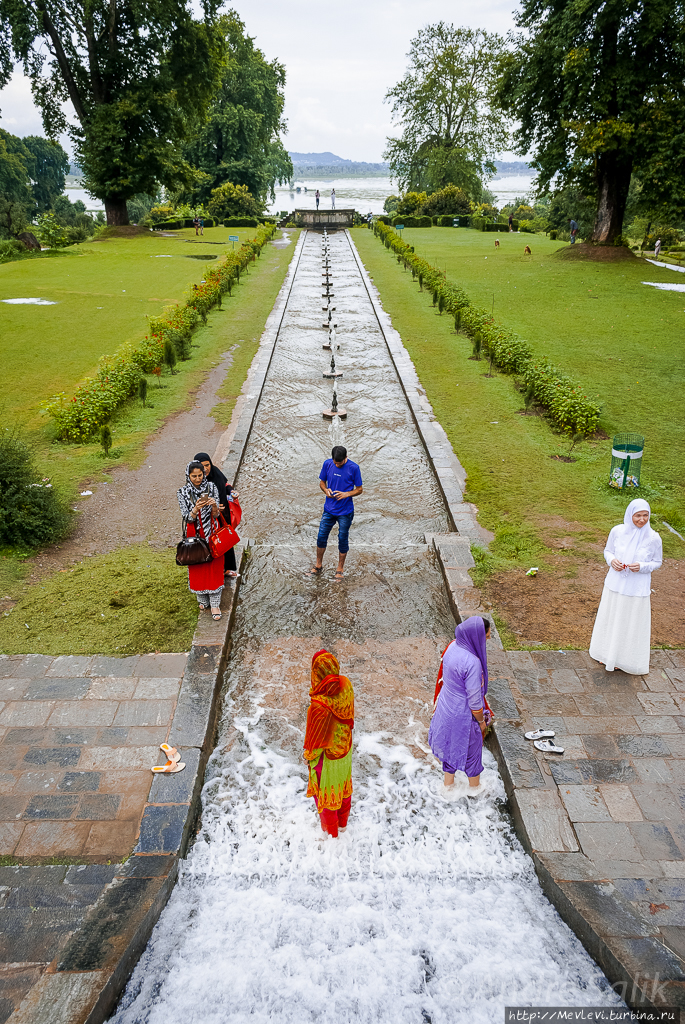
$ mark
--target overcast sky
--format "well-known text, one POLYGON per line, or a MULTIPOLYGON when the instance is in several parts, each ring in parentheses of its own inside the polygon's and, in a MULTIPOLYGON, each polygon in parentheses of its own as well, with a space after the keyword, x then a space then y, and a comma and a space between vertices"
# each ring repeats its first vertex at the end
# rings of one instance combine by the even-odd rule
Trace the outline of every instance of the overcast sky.
MULTIPOLYGON (((477 4, 460 2, 451 4, 430 0, 351 0, 341 3, 314 3, 301 0, 238 0, 233 5, 245 23, 248 32, 269 59, 277 58, 287 67, 286 114, 289 129, 284 141, 289 150, 301 152, 332 152, 347 159, 380 162, 386 137, 392 130, 389 107, 382 102, 385 91, 403 76, 410 40, 421 26, 441 20, 503 33, 513 27, 513 11, 517 0, 482 0, 477 4)), ((33 104, 27 81, 18 72, 5 90, 0 91, 0 126, 15 135, 43 134, 40 116, 33 104)))

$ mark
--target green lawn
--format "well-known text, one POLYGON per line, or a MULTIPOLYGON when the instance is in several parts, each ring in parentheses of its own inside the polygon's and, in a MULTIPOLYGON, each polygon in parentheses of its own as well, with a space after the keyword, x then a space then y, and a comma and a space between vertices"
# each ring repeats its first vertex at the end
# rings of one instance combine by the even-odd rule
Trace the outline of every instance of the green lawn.
MULTIPOLYGON (((37 296, 57 302, 54 306, 8 305, 0 301, 3 365, 0 381, 0 420, 6 425, 18 425, 36 448, 40 467, 60 486, 70 488, 72 495, 84 481, 96 482, 107 468, 96 441, 83 445, 55 443, 51 422, 41 411, 40 402, 62 391, 70 396, 81 378, 94 371, 100 356, 113 353, 122 342, 141 339, 147 332, 146 316, 159 314, 166 306, 185 301, 190 284, 201 281, 207 261, 187 256, 221 255, 232 247, 225 243, 229 232, 240 235, 241 240, 254 236, 254 229, 207 229, 204 238, 196 240, 193 228, 182 231, 172 238, 152 234, 96 241, 64 250, 65 255, 52 259, 21 261, 0 266, 0 299, 37 296)), ((143 409, 138 401, 130 400, 116 413, 111 424, 118 458, 108 464, 139 465, 146 439, 169 414, 187 406, 189 393, 221 353, 236 345, 228 397, 238 393, 265 322, 283 280, 294 248, 269 246, 224 302, 222 310, 210 313, 207 324, 195 332, 191 360, 177 363, 178 374, 162 376, 162 389, 151 378, 149 385, 150 408, 143 409)), ((232 401, 221 407, 222 417, 231 413, 232 401)))
MULTIPOLYGON (((93 369, 99 356, 112 351, 124 340, 145 334, 139 306, 143 300, 154 314, 171 302, 183 301, 189 283, 200 280, 205 262, 176 257, 152 262, 151 254, 181 251, 182 242, 150 236, 111 240, 80 248, 64 257, 0 266, 0 296, 68 297, 55 307, 0 306, 0 318, 20 312, 39 373, 22 364, 22 329, 17 318, 10 333, 3 332, 3 363, 6 352, 15 377, 11 387, 3 374, 1 418, 7 424, 19 423, 33 443, 39 466, 72 497, 85 484, 98 483, 114 465, 140 466, 148 439, 168 416, 193 404, 193 391, 222 354, 231 349, 234 360, 219 391, 220 402, 212 412, 218 423, 227 423, 286 273, 299 232, 293 230, 289 247, 266 246, 247 274, 194 334, 191 360, 177 363, 177 374, 149 380, 147 409, 133 398, 122 406, 111 422, 115 445, 109 459, 104 460, 98 442, 73 446, 53 441, 49 422, 38 417, 39 401, 59 390, 72 391, 79 378, 93 369), (27 313, 52 313, 52 334, 44 327, 45 337, 56 338, 52 368, 40 364, 41 332, 27 313), (96 304, 103 304, 109 294, 111 313, 121 301, 121 319, 110 317, 90 330, 86 313, 96 304), (82 266, 88 270, 91 291, 73 299, 64 282, 82 266), (120 300, 113 287, 119 281, 130 298, 120 300), (89 355, 82 353, 79 338, 89 340, 89 355), (18 275, 10 288, 8 269, 18 275), (72 303, 81 303, 82 316, 75 313, 72 303)), ((10 614, 0 617, 0 653, 100 653, 118 654, 187 650, 197 621, 197 603, 187 588, 187 574, 175 565, 172 552, 138 545, 88 559, 27 588, 23 559, 7 551, 0 558, 0 594, 18 602, 10 614)), ((207 245, 189 244, 183 248, 203 254, 226 251, 226 246, 207 245)), ((205 232, 223 239, 230 232, 222 228, 205 232)), ((230 231, 245 237, 254 236, 254 230, 230 231)), ((194 238, 192 229, 178 234, 194 238)))
MULTIPOLYGON (((0 265, 0 332, 2 336, 3 372, 0 381, 0 406, 2 414, 33 429, 40 424, 40 402, 61 391, 71 394, 80 378, 94 369, 100 356, 112 353, 123 341, 141 339, 147 332, 147 316, 160 314, 166 306, 183 300, 190 285, 201 281, 206 263, 188 256, 225 253, 232 246, 225 244, 230 229, 214 228, 196 243, 193 229, 178 232, 174 239, 154 234, 97 240, 63 250, 58 258, 21 261, 0 265), (57 304, 49 306, 11 305, 2 300, 22 297, 41 297, 57 304)), ((254 236, 254 229, 230 230, 243 239, 254 236)))
MULTIPOLYGON (((641 281, 681 281, 681 276, 638 260, 613 263, 579 262, 559 258, 560 244, 539 235, 500 234, 501 248, 495 251, 494 234, 465 229, 406 229, 402 236, 429 262, 444 269, 448 279, 463 287, 474 303, 494 312, 495 319, 527 339, 535 351, 579 381, 602 406, 602 426, 610 439, 584 442, 572 453, 578 461, 564 464, 550 457, 568 452, 568 441, 553 432, 541 416, 521 416, 522 400, 511 378, 497 373, 488 379, 486 362, 471 360, 471 340, 454 332, 451 318, 440 316, 387 249, 366 228, 353 231, 354 241, 411 356, 437 416, 468 473, 468 498, 478 506, 481 522, 497 534, 492 553, 510 565, 545 558, 545 537, 564 535, 564 521, 585 526, 584 542, 599 542, 622 516, 628 497, 607 487, 612 435, 619 431, 635 431, 646 435, 641 492, 657 512, 682 532, 685 525, 682 458, 685 442, 685 406, 683 338, 685 330, 685 295, 646 287, 641 281), (522 254, 526 242, 531 245, 533 257, 522 254)), ((685 545, 661 528, 666 552, 683 557, 685 545)), ((582 543, 573 554, 583 554, 582 543)))

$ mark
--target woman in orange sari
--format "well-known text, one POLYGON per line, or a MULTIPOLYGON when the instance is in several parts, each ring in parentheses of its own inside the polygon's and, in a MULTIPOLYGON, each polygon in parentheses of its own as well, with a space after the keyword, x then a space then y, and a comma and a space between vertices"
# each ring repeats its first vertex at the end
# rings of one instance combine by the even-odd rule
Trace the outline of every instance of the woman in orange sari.
POLYGON ((350 810, 352 790, 351 768, 352 752, 352 731, 354 724, 354 692, 350 679, 339 674, 339 664, 335 656, 324 649, 313 655, 312 663, 310 697, 304 744, 304 757, 309 765, 309 781, 307 796, 314 796, 323 831, 335 837, 346 828, 350 810))

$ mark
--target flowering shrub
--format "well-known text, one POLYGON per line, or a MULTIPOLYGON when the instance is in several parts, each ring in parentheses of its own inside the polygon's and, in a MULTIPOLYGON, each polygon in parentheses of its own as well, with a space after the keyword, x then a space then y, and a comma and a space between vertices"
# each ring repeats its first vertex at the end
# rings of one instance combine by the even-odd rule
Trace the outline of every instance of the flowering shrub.
POLYGON ((526 386, 531 386, 536 399, 545 409, 551 421, 559 428, 569 434, 589 434, 597 429, 601 408, 589 399, 580 386, 546 360, 535 360, 528 344, 511 331, 497 324, 489 313, 472 305, 464 291, 446 280, 442 272, 417 255, 409 245, 389 226, 376 220, 374 224, 374 233, 412 273, 412 279, 418 277, 422 290, 442 296, 444 309, 454 316, 459 313, 460 328, 472 336, 480 336, 482 349, 503 372, 521 376, 526 386))
POLYGON ((221 305, 221 298, 277 231, 275 225, 269 224, 259 229, 255 238, 247 241, 235 252, 230 252, 220 264, 207 270, 204 281, 192 287, 187 303, 166 309, 162 315, 149 317, 150 334, 139 344, 124 343, 114 355, 101 358, 96 375, 82 382, 71 399, 62 393, 43 403, 43 408, 56 422, 59 440, 81 443, 92 437, 99 427, 110 419, 116 408, 137 392, 141 374, 160 374, 165 340, 171 340, 180 358, 188 358, 190 338, 195 327, 206 318, 208 311, 215 305, 221 305))

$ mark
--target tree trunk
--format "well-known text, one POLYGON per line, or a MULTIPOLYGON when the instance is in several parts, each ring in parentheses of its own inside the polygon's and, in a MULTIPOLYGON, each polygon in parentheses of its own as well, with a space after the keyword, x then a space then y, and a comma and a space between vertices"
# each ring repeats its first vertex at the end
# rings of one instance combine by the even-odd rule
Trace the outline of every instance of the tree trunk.
POLYGON ((126 200, 118 196, 111 196, 104 199, 105 205, 106 217, 108 226, 125 226, 129 224, 126 200))
POLYGON ((625 211, 632 170, 632 157, 618 151, 614 150, 599 154, 595 175, 598 188, 598 202, 593 232, 590 240, 597 244, 611 245, 622 232, 625 211))

